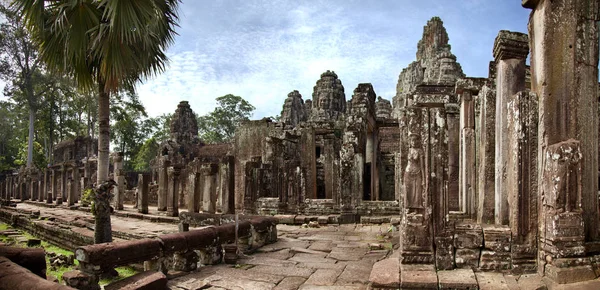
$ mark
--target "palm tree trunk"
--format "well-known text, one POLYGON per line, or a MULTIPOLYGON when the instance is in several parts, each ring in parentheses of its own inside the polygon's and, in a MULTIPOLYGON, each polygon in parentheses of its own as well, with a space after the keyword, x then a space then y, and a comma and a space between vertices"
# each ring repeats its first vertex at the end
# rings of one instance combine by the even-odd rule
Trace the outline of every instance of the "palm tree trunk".
POLYGON ((27 168, 29 168, 33 167, 33 149, 34 131, 35 113, 34 109, 30 106, 29 111, 29 124, 28 145, 27 164, 27 168))
POLYGON ((109 161, 109 121, 110 117, 109 104, 109 94, 105 89, 105 84, 103 78, 98 78, 98 86, 99 90, 98 107, 99 132, 98 137, 98 148, 97 189, 95 201, 95 230, 94 237, 95 243, 112 242, 112 234, 110 214, 110 206, 111 186, 108 185, 109 161))

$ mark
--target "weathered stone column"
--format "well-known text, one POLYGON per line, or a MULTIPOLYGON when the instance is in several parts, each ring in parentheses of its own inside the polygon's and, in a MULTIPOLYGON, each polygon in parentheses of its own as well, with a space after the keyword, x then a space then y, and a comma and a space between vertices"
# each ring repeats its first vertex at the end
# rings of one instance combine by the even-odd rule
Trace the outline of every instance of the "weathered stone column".
POLYGON ((67 201, 67 206, 71 206, 74 205, 73 198, 74 193, 73 189, 73 185, 74 181, 70 178, 68 179, 67 180, 67 201))
POLYGON ((216 211, 220 213, 225 214, 231 213, 230 210, 230 203, 233 203, 234 179, 235 178, 234 173, 233 166, 234 162, 232 156, 226 156, 219 164, 219 177, 218 196, 217 200, 216 211))
POLYGON ((84 173, 83 177, 84 177, 83 189, 88 188, 95 181, 91 181, 91 163, 89 159, 85 158, 83 162, 84 168, 84 173))
POLYGON ((448 211, 460 211, 459 200, 459 186, 460 140, 460 136, 461 134, 459 117, 460 107, 455 104, 445 104, 445 108, 448 132, 448 186, 447 190, 448 194, 448 211))
POLYGON ((525 61, 529 52, 528 39, 526 34, 501 30, 495 40, 493 51, 494 57, 496 61, 496 87, 497 91, 496 108, 496 121, 495 172, 495 220, 496 224, 509 224, 509 214, 508 193, 506 188, 507 164, 507 159, 509 155, 514 153, 508 151, 507 126, 507 121, 508 111, 507 107, 508 99, 513 95, 521 91, 525 90, 525 80, 526 68, 525 61))
POLYGON ((480 133, 478 153, 478 199, 477 222, 487 224, 494 223, 495 201, 494 189, 495 179, 495 142, 496 92, 487 86, 483 86, 479 94, 481 108, 480 117, 480 133))
POLYGON ((202 167, 200 172, 202 181, 202 211, 206 213, 215 213, 216 191, 216 178, 217 168, 215 164, 209 164, 202 167))
POLYGON ((542 165, 538 169, 539 199, 541 203, 539 217, 539 238, 538 271, 559 283, 567 283, 596 278, 587 259, 581 257, 585 254, 584 242, 599 241, 598 184, 598 39, 599 1, 582 0, 541 1, 523 0, 523 6, 532 9, 529 24, 530 43, 532 52, 531 63, 531 75, 532 91, 538 96, 539 106, 538 155, 542 165))
POLYGON ((44 201, 44 199, 47 199, 48 190, 49 170, 48 168, 44 169, 43 182, 42 180, 43 184, 41 187, 42 189, 39 196, 39 201, 44 201))
POLYGON ((200 174, 192 169, 189 173, 187 182, 188 186, 187 188, 188 192, 188 196, 187 208, 188 212, 192 213, 198 213, 200 210, 201 197, 200 178, 201 178, 200 174))
POLYGON ((67 202, 68 206, 74 205, 77 201, 77 195, 80 189, 79 190, 80 184, 80 175, 78 166, 75 164, 72 169, 71 174, 69 192, 69 194, 67 202))
POLYGON ((61 172, 60 177, 60 191, 61 201, 64 200, 66 200, 66 190, 67 188, 66 183, 67 171, 65 166, 64 163, 61 167, 60 172, 61 172))
POLYGON ((37 183, 37 201, 43 202, 45 196, 44 191, 44 181, 38 179, 37 183))
POLYGON ((113 158, 114 166, 113 173, 116 185, 113 189, 114 195, 114 203, 115 209, 119 210, 123 210, 123 202, 125 187, 125 181, 123 169, 123 152, 119 152, 115 154, 114 153, 113 158))
POLYGON ((169 216, 178 217, 179 205, 178 199, 179 197, 179 184, 180 168, 177 166, 172 166, 167 168, 168 182, 168 186, 167 209, 167 215, 169 216))
POLYGON ((29 174, 30 174, 29 181, 29 189, 28 191, 30 200, 33 201, 37 200, 37 194, 38 192, 37 187, 38 183, 37 174, 36 172, 32 170, 29 174))
POLYGON ((457 92, 460 96, 460 128, 461 132, 460 145, 460 177, 461 183, 459 186, 461 206, 461 210, 468 216, 474 215, 475 209, 474 209, 475 187, 476 178, 475 138, 474 105, 473 95, 471 91, 461 88, 457 84, 457 92))
POLYGON ((47 193, 47 198, 46 203, 52 203, 55 195, 56 189, 56 171, 55 169, 51 169, 50 175, 49 179, 50 187, 47 193))
POLYGON ((167 200, 169 184, 168 174, 167 170, 170 165, 170 161, 165 158, 167 157, 163 156, 159 158, 158 179, 158 188, 157 199, 158 211, 167 211, 167 200))
POLYGON ((137 205, 138 212, 145 214, 149 213, 148 212, 148 196, 149 192, 148 183, 150 182, 151 176, 150 174, 139 174, 138 177, 138 188, 137 205))

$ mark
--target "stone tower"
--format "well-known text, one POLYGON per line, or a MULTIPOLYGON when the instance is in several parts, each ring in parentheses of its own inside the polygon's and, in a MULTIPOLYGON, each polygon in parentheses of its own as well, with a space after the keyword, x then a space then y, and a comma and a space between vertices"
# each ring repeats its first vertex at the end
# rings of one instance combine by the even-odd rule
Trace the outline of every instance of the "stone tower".
POLYGON ((319 79, 314 87, 312 99, 312 112, 311 117, 313 121, 324 121, 337 120, 340 116, 346 112, 346 101, 343 86, 336 73, 328 70, 322 74, 320 79, 319 79))
POLYGON ((397 117, 400 109, 404 104, 405 95, 411 93, 419 84, 428 84, 432 85, 441 84, 451 86, 455 84, 457 79, 466 77, 465 76, 460 65, 456 60, 456 56, 452 54, 450 45, 448 44, 449 38, 442 21, 439 17, 434 17, 429 20, 424 28, 422 37, 417 46, 416 61, 412 62, 408 67, 403 69, 399 76, 396 95, 393 99, 393 105, 394 109, 392 116, 397 117))
POLYGON ((281 121, 287 126, 295 127, 299 123, 307 120, 307 114, 304 102, 300 93, 296 90, 289 93, 284 103, 283 108, 281 114, 281 121))
POLYGON ((182 144, 192 143, 198 139, 198 126, 196 117, 189 104, 187 101, 181 101, 178 106, 175 113, 172 118, 170 126, 170 136, 171 140, 176 142, 182 144))

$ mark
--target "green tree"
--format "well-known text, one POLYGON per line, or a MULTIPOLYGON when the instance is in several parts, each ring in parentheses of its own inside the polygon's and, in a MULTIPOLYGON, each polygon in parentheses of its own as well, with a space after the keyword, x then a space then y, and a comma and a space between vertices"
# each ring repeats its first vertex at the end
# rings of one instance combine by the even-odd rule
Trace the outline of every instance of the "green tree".
POLYGON ((134 171, 150 171, 150 162, 156 157, 158 153, 159 145, 154 137, 152 137, 147 139, 141 147, 135 156, 132 163, 132 167, 134 171))
POLYGON ((31 168, 33 165, 34 143, 35 139, 34 134, 34 126, 38 109, 42 106, 44 102, 43 97, 52 85, 48 77, 44 74, 41 62, 37 52, 37 47, 31 39, 21 20, 20 15, 12 9, 7 8, 4 4, 0 4, 0 14, 4 17, 4 21, 0 24, 0 78, 8 83, 5 89, 5 95, 10 97, 19 104, 25 105, 28 109, 28 117, 29 121, 28 134, 28 140, 26 166, 31 168))
POLYGON ((236 129, 242 121, 248 120, 255 108, 255 107, 241 97, 230 94, 216 98, 218 105, 212 112, 206 115, 198 117, 199 138, 206 143, 221 143, 231 141, 236 129))
MULTIPOLYGON (((33 166, 34 166, 40 169, 45 168, 47 164, 47 161, 44 152, 43 146, 37 142, 34 142, 33 159, 33 166)), ((18 158, 15 160, 15 164, 19 166, 26 165, 28 161, 28 141, 20 145, 18 154, 18 158)))
POLYGON ((165 53, 166 47, 173 42, 178 19, 176 11, 179 0, 150 0, 142 1, 120 0, 76 0, 66 1, 44 0, 15 0, 15 4, 40 47, 41 57, 51 70, 72 75, 82 89, 98 91, 98 163, 97 178, 95 243, 112 241, 109 204, 110 198, 109 192, 112 182, 108 181, 109 160, 110 94, 118 91, 124 87, 133 87, 138 80, 152 76, 162 72, 168 59, 165 53))
POLYGON ((9 170, 17 166, 15 162, 17 159, 21 143, 28 141, 24 138, 26 136, 28 124, 25 122, 27 113, 20 110, 18 105, 11 101, 0 101, 0 172, 2 171, 9 170))
POLYGON ((124 155, 124 166, 127 171, 133 169, 131 161, 137 154, 145 140, 153 132, 157 130, 157 125, 154 119, 148 117, 144 106, 140 101, 138 96, 133 92, 123 92, 115 95, 111 99, 111 113, 113 121, 111 128, 111 139, 116 146, 124 155))

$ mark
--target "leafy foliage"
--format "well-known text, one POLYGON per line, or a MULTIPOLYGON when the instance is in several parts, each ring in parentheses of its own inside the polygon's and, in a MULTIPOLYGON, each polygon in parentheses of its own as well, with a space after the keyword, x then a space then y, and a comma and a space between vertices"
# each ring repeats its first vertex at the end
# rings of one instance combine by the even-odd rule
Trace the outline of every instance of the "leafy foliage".
POLYGON ((198 117, 198 121, 199 135, 201 140, 207 143, 220 143, 230 141, 234 135, 236 129, 242 121, 248 120, 255 108, 255 107, 241 97, 230 94, 216 98, 218 104, 214 111, 206 115, 198 117))
POLYGON ((138 152, 135 156, 133 160, 132 165, 134 171, 150 171, 150 161, 156 157, 158 153, 159 145, 153 136, 145 141, 138 152))
MULTIPOLYGON (((42 145, 38 142, 34 142, 33 159, 33 165, 38 168, 42 169, 46 167, 47 163, 42 145)), ((28 143, 23 143, 20 148, 17 160, 14 161, 16 165, 22 166, 27 164, 28 148, 28 143)))

